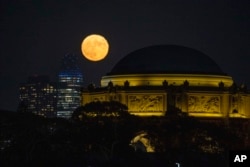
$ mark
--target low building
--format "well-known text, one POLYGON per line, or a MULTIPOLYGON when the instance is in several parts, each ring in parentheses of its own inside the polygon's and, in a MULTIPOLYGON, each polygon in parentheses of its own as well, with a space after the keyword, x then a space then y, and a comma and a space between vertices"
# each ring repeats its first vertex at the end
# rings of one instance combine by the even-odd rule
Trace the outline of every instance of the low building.
POLYGON ((234 82, 232 77, 223 72, 219 66, 209 57, 203 53, 194 49, 181 46, 171 45, 158 45, 143 48, 135 51, 129 54, 120 60, 107 75, 103 76, 101 80, 101 88, 95 88, 90 85, 82 94, 82 105, 95 101, 118 101, 128 106, 128 111, 132 114, 142 116, 163 116, 172 108, 177 108, 191 116, 200 117, 231 117, 250 118, 250 94, 245 85, 239 87, 234 82))

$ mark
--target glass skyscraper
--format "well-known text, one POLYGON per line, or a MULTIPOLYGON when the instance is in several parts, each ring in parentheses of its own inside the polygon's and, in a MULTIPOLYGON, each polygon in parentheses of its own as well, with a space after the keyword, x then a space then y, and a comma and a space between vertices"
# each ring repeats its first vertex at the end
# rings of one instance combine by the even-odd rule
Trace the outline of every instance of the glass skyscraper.
POLYGON ((66 119, 70 118, 73 112, 76 108, 80 106, 81 102, 81 89, 83 82, 83 76, 78 65, 78 58, 73 54, 68 54, 63 57, 61 69, 58 76, 58 91, 57 112, 57 117, 67 118, 66 119))

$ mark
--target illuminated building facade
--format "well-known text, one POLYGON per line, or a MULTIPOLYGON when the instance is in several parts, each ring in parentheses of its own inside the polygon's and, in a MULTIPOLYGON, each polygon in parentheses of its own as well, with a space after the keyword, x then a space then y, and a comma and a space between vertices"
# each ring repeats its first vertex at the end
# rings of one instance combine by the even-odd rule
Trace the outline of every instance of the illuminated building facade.
POLYGON ((19 96, 20 104, 21 104, 26 107, 24 108, 25 112, 29 112, 46 117, 54 117, 56 116, 57 96, 56 84, 49 81, 49 77, 47 76, 31 76, 33 77, 29 77, 27 83, 24 83, 20 84, 19 91, 20 95, 19 96))
POLYGON ((62 64, 61 70, 58 76, 58 92, 57 113, 57 117, 67 118, 66 119, 70 118, 73 112, 76 108, 80 106, 81 100, 81 89, 83 81, 83 77, 78 65, 77 66, 78 61, 76 56, 72 54, 67 54, 69 55, 65 55, 63 59, 62 64))
POLYGON ((93 89, 84 90, 82 103, 83 105, 90 102, 97 101, 118 101, 128 106, 128 110, 131 114, 143 116, 163 116, 170 108, 178 108, 189 115, 197 117, 233 117, 250 118, 250 94, 245 86, 237 87, 232 78, 223 72, 217 64, 208 56, 197 50, 181 46, 171 45, 160 45, 158 46, 151 46, 137 50, 129 54, 119 61, 107 75, 102 77, 101 82, 101 87, 93 89))

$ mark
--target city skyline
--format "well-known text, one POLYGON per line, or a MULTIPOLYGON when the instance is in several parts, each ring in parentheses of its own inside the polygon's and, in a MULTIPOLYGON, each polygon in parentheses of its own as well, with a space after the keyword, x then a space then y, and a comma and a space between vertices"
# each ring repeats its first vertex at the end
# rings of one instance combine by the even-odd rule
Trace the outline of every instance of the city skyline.
POLYGON ((249 2, 244 0, 239 2, 208 1, 202 2, 190 1, 188 2, 180 0, 168 2, 161 0, 155 1, 147 0, 143 1, 137 0, 138 1, 125 0, 104 2, 99 0, 93 1, 82 1, 78 0, 73 2, 63 1, 47 1, 39 2, 31 0, 24 2, 12 2, 1 0, 1 23, 2 27, 0 33, 3 44, 1 45, 0 100, 0 109, 12 110, 16 111, 18 103, 18 91, 19 83, 23 82, 30 76, 35 74, 42 75, 49 75, 52 81, 55 81, 60 69, 60 61, 62 57, 68 53, 75 53, 79 58, 80 67, 83 74, 83 82, 86 87, 91 81, 98 86, 102 76, 109 72, 118 61, 129 53, 137 49, 148 46, 158 44, 175 44, 193 48, 201 51, 213 59, 221 68, 226 73, 231 76, 239 84, 244 83, 250 86, 250 79, 249 75, 250 67, 248 66, 250 50, 248 46, 250 41, 249 22, 250 13, 248 9, 249 2), (110 44, 110 52, 105 60, 98 62, 91 62, 81 56, 80 46, 83 38, 92 33, 102 34, 107 39, 110 44))
POLYGON ((22 112, 32 113, 38 115, 48 118, 55 117, 59 117, 67 119, 71 118, 73 111, 81 105, 81 90, 83 87, 83 78, 82 73, 79 69, 77 57, 73 54, 67 54, 62 58, 60 72, 58 75, 58 80, 53 82, 49 80, 49 76, 38 75, 30 76, 26 82, 20 84, 19 93, 19 103, 17 111, 22 112))

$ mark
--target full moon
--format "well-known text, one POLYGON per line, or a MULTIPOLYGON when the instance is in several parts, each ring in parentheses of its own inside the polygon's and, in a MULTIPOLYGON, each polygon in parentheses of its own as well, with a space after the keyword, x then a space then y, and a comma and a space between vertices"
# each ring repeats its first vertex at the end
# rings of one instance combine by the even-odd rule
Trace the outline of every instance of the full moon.
POLYGON ((109 50, 109 45, 107 41, 103 36, 96 34, 92 34, 88 36, 82 41, 81 48, 81 50, 84 57, 91 61, 99 61, 105 58, 106 57, 109 50))

